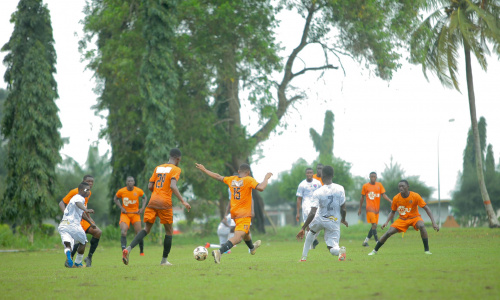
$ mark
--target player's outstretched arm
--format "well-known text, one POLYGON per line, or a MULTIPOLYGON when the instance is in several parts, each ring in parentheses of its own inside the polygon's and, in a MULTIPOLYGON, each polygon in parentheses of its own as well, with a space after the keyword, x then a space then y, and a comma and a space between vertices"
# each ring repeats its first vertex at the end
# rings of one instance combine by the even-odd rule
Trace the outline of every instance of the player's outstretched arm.
POLYGON ((396 211, 391 210, 391 211, 388 217, 386 222, 381 226, 381 229, 383 229, 387 226, 389 222, 394 216, 396 211))
POLYGON ((392 200, 384 193, 382 195, 383 198, 392 204, 392 200))
POLYGON ((364 202, 365 195, 361 195, 360 202, 360 204, 358 212, 358 216, 361 214, 363 202, 364 202))
POLYGON ((64 213, 64 211, 66 207, 66 205, 62 199, 59 203, 59 207, 62 212, 64 213))
POLYGON ((426 212, 431 220, 434 230, 439 231, 439 226, 435 223, 432 212, 431 211, 427 206, 427 205, 422 208, 426 211, 426 212))
POLYGON ((84 213, 82 214, 82 218, 88 222, 90 223, 91 227, 95 228, 96 226, 94 221, 90 218, 88 214, 90 213, 94 213, 94 211, 93 209, 89 209, 85 208, 85 207, 81 202, 77 202, 76 205, 78 208, 82 209, 84 213))
POLYGON ((261 192, 264 191, 267 186, 269 178, 273 175, 273 174, 269 172, 269 173, 266 174, 264 179, 263 182, 259 183, 256 187, 255 189, 261 192))
POLYGON ((140 210, 139 209, 139 214, 142 214, 143 213, 148 202, 148 199, 146 195, 144 193, 142 200, 142 206, 140 210))
POLYGON ((197 168, 206 174, 215 179, 219 181, 223 182, 224 178, 224 177, 207 169, 201 164, 195 163, 196 167, 197 168))
POLYGON ((177 180, 174 178, 172 178, 170 186, 171 189, 174 194, 181 202, 187 210, 189 213, 189 211, 191 208, 190 204, 185 201, 179 191, 176 182, 177 184, 177 180))
POLYGON ((317 207, 311 207, 310 213, 309 214, 304 224, 299 232, 296 237, 298 239, 296 240, 300 240, 304 237, 305 233, 305 230, 313 220, 317 210, 317 207))

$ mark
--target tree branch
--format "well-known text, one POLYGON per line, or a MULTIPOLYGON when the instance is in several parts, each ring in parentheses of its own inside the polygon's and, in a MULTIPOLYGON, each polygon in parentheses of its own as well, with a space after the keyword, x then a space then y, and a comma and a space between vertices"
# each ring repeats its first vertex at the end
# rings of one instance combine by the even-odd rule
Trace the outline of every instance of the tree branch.
POLYGON ((339 68, 330 64, 323 66, 320 67, 306 68, 296 73, 292 73, 292 78, 302 75, 308 71, 313 71, 329 69, 337 69, 339 68))

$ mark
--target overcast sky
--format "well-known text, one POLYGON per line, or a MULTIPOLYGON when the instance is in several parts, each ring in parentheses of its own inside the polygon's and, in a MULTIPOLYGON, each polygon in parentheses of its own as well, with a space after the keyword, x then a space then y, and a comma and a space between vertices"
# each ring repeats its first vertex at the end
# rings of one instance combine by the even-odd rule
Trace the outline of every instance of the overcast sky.
MULTIPOLYGON (((292 83, 306 91, 308 98, 291 109, 284 120, 289 126, 282 128, 260 147, 263 158, 256 157, 257 161, 253 166, 256 180, 262 180, 266 172, 273 172, 277 176, 279 172, 290 169, 292 163, 301 157, 311 163, 317 156, 308 132, 311 127, 322 133, 325 110, 332 110, 335 116, 334 129, 334 155, 352 163, 352 174, 368 177, 370 171, 382 172, 391 157, 405 169, 407 175, 417 175, 429 185, 437 189, 437 142, 440 135, 441 199, 449 199, 462 166, 462 156, 470 123, 464 64, 459 67, 462 93, 442 87, 437 78, 430 76, 430 83, 425 79, 420 67, 402 61, 403 65, 390 82, 381 80, 347 57, 342 59, 347 75, 340 70, 328 72, 318 80, 318 73, 312 73, 292 83)), ((65 145, 61 153, 72 157, 82 164, 85 162, 89 143, 98 143, 101 155, 110 148, 105 140, 98 140, 98 133, 106 122, 90 108, 96 104, 96 95, 92 92, 95 85, 90 71, 84 71, 85 64, 81 63, 77 43, 82 34, 83 0, 54 0, 45 2, 51 12, 52 24, 58 61, 56 78, 60 97, 57 101, 63 126, 61 136, 69 138, 69 144, 65 145)), ((488 73, 483 72, 474 60, 473 69, 478 116, 486 117, 488 133, 487 142, 492 144, 497 165, 500 154, 500 95, 498 91, 500 82, 500 62, 494 57, 489 57, 488 73)), ((279 16, 282 21, 277 37, 285 48, 283 55, 298 43, 298 35, 303 25, 302 20, 292 13, 284 13, 279 16)), ((18 0, 1 0, 0 5, 0 44, 4 46, 12 33, 13 25, 9 23, 11 13, 15 11, 18 0)), ((301 58, 308 67, 316 66, 314 58, 322 54, 312 46, 301 58)), ((250 131, 257 129, 252 113, 242 111, 242 121, 249 126, 250 131)), ((2 64, 0 70, 2 78, 6 67, 2 64)), ((0 87, 6 89, 6 83, 1 80, 0 87)), ((2 52, 0 56, 2 62, 6 53, 2 52)), ((432 198, 438 198, 436 190, 432 198)))

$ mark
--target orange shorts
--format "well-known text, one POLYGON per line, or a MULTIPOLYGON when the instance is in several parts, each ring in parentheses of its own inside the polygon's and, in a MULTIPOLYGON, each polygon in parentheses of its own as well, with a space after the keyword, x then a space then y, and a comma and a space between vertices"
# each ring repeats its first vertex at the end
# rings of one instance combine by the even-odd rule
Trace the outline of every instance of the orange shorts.
POLYGON ((399 231, 397 232, 406 232, 409 227, 412 226, 417 232, 418 230, 417 223, 418 221, 422 221, 423 223, 423 219, 419 216, 414 218, 405 220, 399 218, 390 226, 395 228, 399 231))
POLYGON ((150 223, 154 224, 157 216, 158 217, 160 218, 160 223, 163 224, 172 224, 173 222, 173 210, 171 209, 155 209, 147 207, 146 208, 144 214, 144 222, 146 223, 150 223))
POLYGON ((249 233, 250 229, 251 221, 251 217, 245 217, 243 218, 238 218, 234 220, 236 224, 235 231, 244 231, 245 233, 249 233))
POLYGON ((130 224, 134 224, 137 222, 141 222, 141 219, 139 214, 132 213, 128 214, 121 213, 119 224, 120 223, 124 222, 123 223, 127 224, 128 227, 130 227, 130 224))
POLYGON ((379 214, 376 214, 372 212, 367 212, 366 215, 367 223, 375 224, 379 224, 378 223, 379 214))

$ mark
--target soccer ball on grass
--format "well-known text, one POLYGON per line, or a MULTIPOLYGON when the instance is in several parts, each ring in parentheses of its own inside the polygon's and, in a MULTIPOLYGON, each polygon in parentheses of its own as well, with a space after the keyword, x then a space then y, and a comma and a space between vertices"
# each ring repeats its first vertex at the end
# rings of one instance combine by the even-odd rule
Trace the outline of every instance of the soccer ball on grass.
POLYGON ((207 258, 208 254, 208 250, 204 247, 203 246, 199 246, 195 248, 193 252, 194 258, 199 261, 203 261, 207 258))

